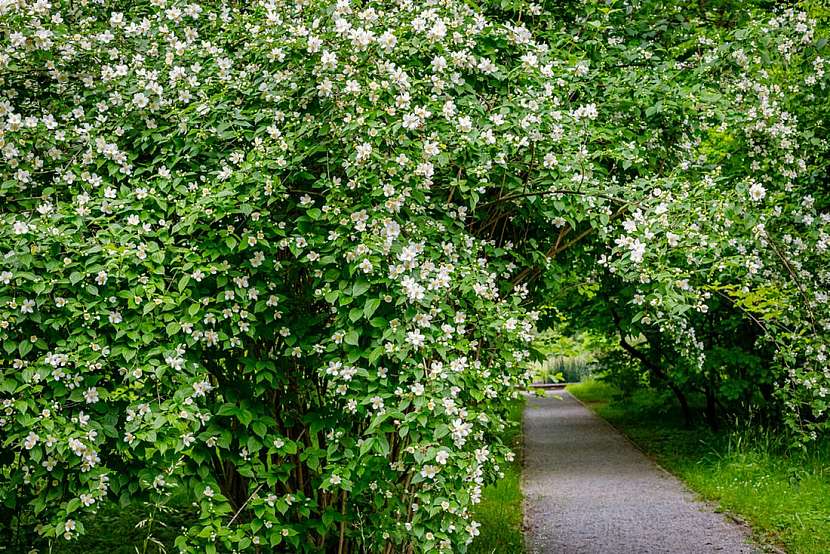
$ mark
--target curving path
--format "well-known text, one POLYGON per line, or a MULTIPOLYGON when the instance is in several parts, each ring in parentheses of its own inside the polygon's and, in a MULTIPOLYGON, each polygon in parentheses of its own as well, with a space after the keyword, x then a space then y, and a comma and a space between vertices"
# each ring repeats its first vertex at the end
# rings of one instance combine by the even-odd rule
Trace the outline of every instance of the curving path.
POLYGON ((725 553, 731 554, 761 552, 748 544, 745 529, 727 521, 705 504, 700 502, 675 478, 657 466, 609 425, 565 392, 557 391, 544 398, 529 397, 524 415, 525 457, 524 485, 526 538, 529 554, 646 554, 657 553, 690 554, 725 553))

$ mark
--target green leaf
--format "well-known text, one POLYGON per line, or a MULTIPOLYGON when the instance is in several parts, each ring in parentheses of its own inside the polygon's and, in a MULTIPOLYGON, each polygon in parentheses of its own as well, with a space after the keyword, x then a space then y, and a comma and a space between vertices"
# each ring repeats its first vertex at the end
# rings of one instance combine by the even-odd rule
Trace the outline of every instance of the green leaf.
POLYGON ((4 340, 3 343, 3 347, 7 354, 10 354, 15 351, 18 347, 17 343, 12 340, 4 340))
POLYGON ((374 442, 374 437, 370 437, 365 439, 360 448, 360 456, 364 456, 368 452, 371 450, 374 442))
POLYGON ((368 357, 369 364, 373 365, 383 354, 384 350, 383 346, 378 346, 371 351, 368 357))
POLYGON ((363 315, 367 318, 365 319, 370 319, 379 306, 381 301, 377 298, 370 298, 365 302, 363 310, 363 315))
POLYGON ((344 340, 345 343, 353 346, 357 346, 359 342, 359 333, 355 330, 351 330, 345 335, 344 340))
POLYGON ((186 288, 188 283, 189 283, 190 277, 189 275, 184 275, 178 282, 177 289, 178 287, 179 292, 181 292, 186 288))
POLYGON ((363 280, 355 282, 353 286, 352 295, 356 297, 361 295, 368 291, 370 287, 370 282, 363 280))
POLYGON ((25 357, 32 349, 33 346, 31 342, 27 340, 24 340, 19 343, 18 348, 21 357, 25 357))

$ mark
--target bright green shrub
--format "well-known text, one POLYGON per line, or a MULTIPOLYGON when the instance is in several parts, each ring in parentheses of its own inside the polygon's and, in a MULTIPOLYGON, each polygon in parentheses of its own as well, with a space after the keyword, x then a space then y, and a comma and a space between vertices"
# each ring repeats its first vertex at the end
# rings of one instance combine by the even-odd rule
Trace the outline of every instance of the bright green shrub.
POLYGON ((667 375, 683 385, 707 378, 705 331, 715 295, 760 328, 759 341, 776 353, 774 373, 789 424, 819 432, 827 422, 828 242, 826 43, 808 14, 748 7, 735 13, 654 0, 571 3, 554 14, 541 5, 523 2, 323 0, 189 3, 181 1, 0 0, 0 463, 1 527, 14 521, 35 528, 42 545, 75 538, 102 502, 164 502, 175 492, 196 500, 197 520, 176 542, 184 551, 459 551, 478 531, 469 514, 485 483, 498 477, 508 451, 493 438, 503 425, 504 404, 523 381, 537 314, 526 310, 565 289, 626 305, 625 333, 660 336, 678 362, 667 375))
POLYGON ((6 510, 26 508, 44 542, 74 539, 100 502, 158 500, 183 489, 198 500, 199 520, 176 541, 184 551, 247 551, 252 549, 418 551, 461 549, 478 531, 469 514, 485 482, 498 476, 508 450, 490 438, 502 427, 501 408, 522 379, 534 322, 499 282, 509 263, 499 249, 468 234, 466 213, 490 184, 487 176, 535 164, 533 151, 566 150, 579 134, 562 139, 563 130, 579 119, 560 106, 547 53, 522 27, 489 21, 464 2, 376 2, 362 7, 344 2, 185 3, 156 0, 131 4, 79 2, 4 2, 2 6, 2 145, 0 264, 2 499, 6 510))
POLYGON ((545 2, 548 13, 525 18, 530 28, 583 69, 584 77, 572 84, 571 95, 596 103, 598 118, 591 123, 582 180, 574 187, 587 202, 571 197, 558 199, 562 226, 538 241, 549 260, 528 275, 538 277, 540 297, 580 325, 617 334, 611 311, 620 316, 620 335, 654 338, 652 377, 683 392, 710 396, 711 406, 742 403, 742 416, 773 407, 776 422, 784 422, 804 438, 826 430, 830 374, 827 370, 830 338, 830 207, 828 122, 830 110, 827 64, 830 13, 821 3, 718 0, 694 3, 669 0, 611 0, 607 2, 545 2))

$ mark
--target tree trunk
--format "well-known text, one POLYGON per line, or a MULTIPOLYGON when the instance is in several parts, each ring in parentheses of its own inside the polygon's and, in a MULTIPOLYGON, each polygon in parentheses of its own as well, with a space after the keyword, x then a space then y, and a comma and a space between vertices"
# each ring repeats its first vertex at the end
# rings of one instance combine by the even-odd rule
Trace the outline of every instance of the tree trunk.
POLYGON ((681 389, 675 384, 669 381, 668 385, 674 394, 680 406, 684 421, 684 426, 688 428, 692 426, 692 414, 685 395, 681 389))
POLYGON ((680 406, 684 421, 684 425, 688 428, 692 423, 692 415, 685 395, 680 387, 675 383, 671 379, 662 369, 659 364, 650 359, 642 352, 629 343, 626 338, 621 326, 621 319, 619 315, 609 302, 609 306, 614 322, 619 334, 619 342, 621 347, 630 355, 641 362, 654 376, 665 383, 674 394, 680 406))
POLYGON ((716 400, 714 392, 709 384, 705 385, 706 407, 706 419, 712 431, 716 431, 719 429, 719 425, 716 400))

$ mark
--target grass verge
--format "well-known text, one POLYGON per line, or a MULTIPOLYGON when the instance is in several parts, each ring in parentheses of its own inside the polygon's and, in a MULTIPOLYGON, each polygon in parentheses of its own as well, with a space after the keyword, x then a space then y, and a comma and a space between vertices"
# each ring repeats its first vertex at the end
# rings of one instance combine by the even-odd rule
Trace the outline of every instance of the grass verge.
POLYGON ((758 543, 783 547, 791 554, 817 554, 830 552, 830 441, 813 443, 803 450, 787 450, 784 437, 771 431, 756 429, 730 429, 714 432, 703 425, 685 428, 677 410, 666 406, 666 402, 654 392, 642 391, 627 399, 619 399, 618 390, 606 384, 594 380, 567 387, 569 391, 630 438, 635 443, 705 499, 717 503, 722 509, 747 521, 758 543))
POLYGON ((513 403, 510 412, 510 420, 519 424, 509 428, 502 435, 503 443, 513 445, 517 458, 504 471, 504 478, 484 489, 481 503, 477 505, 474 513, 475 519, 481 523, 480 534, 469 547, 468 554, 520 554, 524 552, 524 542, 522 528, 523 519, 521 486, 522 464, 522 430, 521 425, 523 408, 525 403, 523 397, 513 403))

